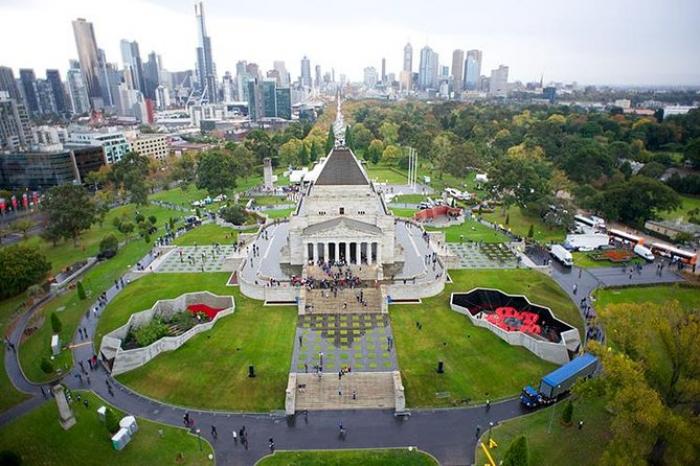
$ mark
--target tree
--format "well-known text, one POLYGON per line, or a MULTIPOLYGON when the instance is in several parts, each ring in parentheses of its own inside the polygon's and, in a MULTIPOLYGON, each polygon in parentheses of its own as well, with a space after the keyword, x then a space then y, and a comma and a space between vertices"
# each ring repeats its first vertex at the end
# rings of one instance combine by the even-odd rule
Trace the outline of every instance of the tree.
POLYGON ((308 165, 309 161, 309 150, 306 144, 302 143, 300 148, 299 151, 299 161, 301 166, 305 166, 308 165))
POLYGON ((384 149, 384 145, 381 140, 375 139, 371 141, 371 142, 367 150, 366 155, 366 159, 371 161, 373 164, 377 164, 381 159, 384 149))
POLYGON ((239 168, 231 155, 220 151, 215 150, 206 152, 201 157, 197 166, 197 187, 200 189, 206 189, 211 196, 215 196, 224 193, 228 190, 236 187, 236 179, 239 172, 239 168))
POLYGON ((564 425, 569 426, 571 425, 573 416, 573 404, 571 400, 568 400, 565 405, 564 409, 561 416, 561 420, 564 425))
POLYGON ((689 160, 696 168, 700 167, 700 137, 697 137, 690 140, 686 145, 684 150, 684 154, 687 160, 689 160))
POLYGON ((649 178, 655 179, 659 179, 663 174, 666 170, 666 167, 660 163, 655 161, 653 161, 646 164, 638 173, 640 175, 645 176, 649 178))
POLYGON ((73 239, 75 245, 81 233, 90 228, 96 219, 96 208, 93 202, 89 197, 86 190, 80 185, 64 184, 51 188, 46 194, 41 206, 47 217, 46 231, 55 238, 73 239))
POLYGON ((365 151, 373 138, 373 135, 371 131, 361 123, 357 123, 352 128, 352 150, 365 151))
POLYGON ((394 145, 388 145, 384 150, 382 154, 382 159, 385 163, 393 165, 397 163, 401 155, 401 149, 394 145))
POLYGON ((504 455, 502 466, 528 466, 529 462, 529 456, 527 442, 526 438, 521 435, 512 441, 504 455))
POLYGON ((528 230, 527 237, 529 238, 533 238, 534 236, 534 225, 532 224, 530 224, 530 226, 528 230))
POLYGON ((111 256, 115 255, 118 249, 119 245, 117 237, 113 234, 109 234, 102 239, 99 245, 99 249, 100 253, 106 256, 111 256))
POLYGON ((244 210, 238 205, 232 205, 223 208, 220 212, 221 217, 227 222, 231 223, 235 225, 243 225, 246 220, 246 215, 244 210))
POLYGON ((447 172, 448 168, 450 155, 453 149, 451 138, 449 133, 442 133, 433 138, 432 149, 432 159, 437 169, 440 178, 442 178, 444 173, 447 172))
POLYGON ((328 133, 325 145, 325 153, 328 154, 333 149, 335 142, 335 137, 332 123, 329 127, 328 133))
POLYGON ((246 137, 244 144, 247 149, 251 151, 257 163, 263 163, 264 158, 270 158, 274 166, 276 166, 278 161, 277 150, 268 133, 261 129, 253 129, 246 137))
POLYGON ((254 167, 255 163, 255 157, 253 153, 243 144, 236 144, 232 152, 233 158, 243 178, 247 178, 247 174, 251 173, 254 167))
POLYGON ((280 162, 286 166, 298 166, 300 161, 300 155, 301 149, 304 144, 301 140, 296 138, 292 138, 280 146, 279 151, 280 162))
POLYGON ((194 181, 196 170, 194 157, 189 152, 185 152, 178 158, 174 161, 172 170, 171 171, 171 177, 172 181, 181 181, 187 184, 194 181))
POLYGON ((115 434, 120 428, 118 418, 113 409, 108 407, 105 412, 105 426, 107 430, 110 434, 115 434))
POLYGON ((607 218, 614 221, 619 220, 632 225, 639 226, 643 225, 646 220, 657 218, 657 212, 674 210, 681 206, 681 201, 679 195, 669 187, 659 181, 642 176, 632 176, 630 180, 617 183, 594 196, 591 201, 593 206, 607 218))
POLYGON ((351 128, 349 124, 347 127, 346 125, 345 138, 345 146, 351 149, 354 149, 353 133, 351 128))
POLYGON ((40 362, 40 367, 43 372, 47 374, 51 374, 53 373, 55 369, 53 363, 46 357, 42 357, 41 361, 40 362))
POLYGON ((146 177, 149 172, 149 167, 150 163, 148 158, 132 151, 128 153, 120 160, 112 165, 112 170, 111 177, 116 186, 121 187, 128 192, 131 201, 137 204, 144 205, 148 203, 148 188, 146 182, 146 177))
POLYGON ((388 121, 386 121, 380 125, 379 131, 385 145, 392 145, 398 143, 399 133, 398 135, 399 125, 388 121))
POLYGON ((34 222, 28 219, 20 219, 11 224, 14 231, 22 234, 23 239, 26 239, 28 236, 28 231, 34 226, 34 222))
POLYGON ((62 328, 62 324, 58 316, 55 312, 52 312, 50 318, 51 322, 51 326, 54 334, 57 334, 61 332, 62 328))
POLYGON ((80 300, 85 300, 87 296, 83 286, 82 281, 78 281, 77 284, 77 293, 80 300))
POLYGON ((14 296, 22 292, 32 285, 42 280, 51 269, 51 265, 46 259, 37 249, 22 245, 13 245, 6 247, 0 248, 0 290, 0 299, 14 296))
POLYGON ((151 225, 155 225, 157 222, 157 217, 153 215, 152 215, 148 217, 148 220, 151 225))
POLYGON ((314 141, 311 145, 311 147, 309 157, 311 163, 316 162, 318 159, 318 149, 317 145, 314 141))

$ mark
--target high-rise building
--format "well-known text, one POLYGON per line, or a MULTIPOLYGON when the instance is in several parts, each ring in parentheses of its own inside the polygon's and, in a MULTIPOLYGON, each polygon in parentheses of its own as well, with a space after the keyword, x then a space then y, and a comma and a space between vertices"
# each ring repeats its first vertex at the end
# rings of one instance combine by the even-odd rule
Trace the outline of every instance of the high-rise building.
POLYGON ((92 23, 86 21, 85 19, 80 18, 72 22, 80 66, 80 67, 92 109, 101 108, 103 104, 98 73, 99 68, 98 57, 98 50, 92 23))
POLYGON ((0 92, 4 91, 8 93, 10 99, 13 99, 18 102, 22 102, 22 96, 16 82, 12 68, 0 66, 0 92))
POLYGON ((139 90, 145 93, 145 86, 143 68, 143 66, 137 41, 130 41, 122 39, 120 43, 120 46, 123 64, 125 72, 125 78, 127 86, 131 89, 139 90))
POLYGON ((386 83, 387 79, 386 72, 386 58, 383 57, 381 63, 381 81, 382 83, 386 83))
POLYGON ((90 108, 90 102, 86 84, 85 83, 80 66, 77 60, 71 60, 69 69, 66 76, 66 83, 70 104, 70 109, 73 114, 79 115, 89 112, 90 108))
POLYGON ((36 82, 37 97, 39 102, 39 106, 42 114, 54 114, 58 113, 53 90, 51 83, 47 80, 38 79, 36 82))
POLYGON ((61 114, 66 113, 69 109, 66 100, 66 92, 58 70, 54 69, 46 69, 46 80, 50 83, 52 90, 56 108, 56 111, 61 114))
POLYGON ((275 89, 276 103, 276 117, 288 120, 292 120, 291 89, 288 87, 279 87, 275 89))
POLYGON ((364 78, 363 82, 369 89, 376 87, 378 81, 378 77, 377 70, 373 67, 365 67, 364 70, 364 78))
POLYGON ((33 135, 29 116, 23 102, 9 97, 9 92, 0 90, 0 150, 4 151, 8 150, 13 151, 17 151, 28 150, 33 142, 33 135))
POLYGON ((226 71, 223 76, 222 85, 223 103, 230 103, 235 101, 235 94, 236 88, 233 77, 230 72, 226 71))
POLYGON ((216 74, 216 70, 212 55, 211 39, 206 33, 205 20, 203 6, 203 2, 199 2, 195 7, 195 13, 197 21, 198 31, 198 39, 196 71, 199 90, 204 93, 206 89, 206 100, 211 103, 216 103, 218 100, 218 95, 216 74))
POLYGON ((411 44, 407 43, 404 48, 403 59, 403 71, 408 71, 406 72, 412 73, 412 66, 413 50, 411 44))
POLYGON ((258 121, 263 118, 278 118, 291 119, 291 92, 289 88, 277 88, 276 83, 276 79, 267 78, 265 79, 253 79, 248 82, 249 106, 249 114, 252 121, 258 121))
POLYGON ((436 89, 438 85, 438 67, 439 55, 428 46, 425 46, 420 53, 419 76, 418 82, 421 89, 436 89))
POLYGON ((286 70, 286 66, 284 61, 274 61, 273 65, 273 69, 278 72, 278 85, 281 87, 289 87, 290 83, 290 79, 288 71, 286 70))
POLYGON ((463 50, 457 49, 453 51, 452 62, 452 77, 453 89, 455 94, 459 94, 463 89, 463 82, 464 68, 465 54, 463 50))
POLYGON ((160 61, 159 57, 155 52, 151 52, 148 56, 148 61, 144 64, 143 71, 145 95, 147 99, 155 100, 156 94, 156 89, 160 83, 160 61))
POLYGON ((304 56, 301 61, 301 86, 309 88, 312 86, 311 74, 310 61, 307 56, 304 56))
POLYGON ((476 90, 479 88, 479 84, 481 73, 482 55, 482 51, 478 50, 469 50, 467 53, 464 68, 464 89, 469 90, 476 90))
POLYGON ((314 87, 319 88, 320 88, 322 80, 321 66, 319 65, 315 65, 315 72, 314 87))
POLYGON ((38 92, 35 74, 33 69, 20 69, 19 72, 20 76, 21 90, 23 96, 30 114, 38 114, 42 113, 38 96, 38 92))
POLYGON ((489 84, 489 93, 493 95, 502 96, 506 96, 508 93, 508 74, 509 70, 508 66, 500 65, 497 69, 493 69, 491 72, 489 84))

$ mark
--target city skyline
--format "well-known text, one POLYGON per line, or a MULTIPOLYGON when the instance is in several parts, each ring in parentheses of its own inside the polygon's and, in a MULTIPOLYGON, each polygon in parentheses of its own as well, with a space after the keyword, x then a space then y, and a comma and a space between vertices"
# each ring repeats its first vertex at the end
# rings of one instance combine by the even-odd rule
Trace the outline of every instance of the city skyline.
MULTIPOLYGON (((308 56, 312 66, 321 65, 324 70, 332 68, 355 81, 362 80, 364 68, 370 66, 380 69, 382 57, 386 57, 387 73, 399 74, 402 68, 403 46, 410 40, 414 50, 413 72, 417 71, 417 52, 427 45, 440 55, 440 66, 451 65, 453 50, 483 50, 482 75, 504 63, 511 69, 510 80, 535 81, 544 73, 545 81, 577 82, 585 84, 638 85, 700 85, 700 33, 692 26, 700 11, 700 5, 684 0, 666 11, 652 11, 650 2, 632 3, 626 0, 607 7, 568 5, 566 11, 558 10, 553 2, 546 0, 525 9, 511 2, 502 2, 502 12, 493 6, 454 5, 449 2, 441 8, 466 13, 423 22, 431 27, 419 26, 416 11, 410 7, 400 13, 382 6, 367 10, 364 1, 330 25, 331 8, 310 8, 308 15, 302 17, 289 6, 238 5, 233 9, 219 1, 204 2, 207 13, 207 33, 213 41, 213 61, 218 64, 217 77, 221 78, 225 71, 234 71, 237 60, 259 63, 261 70, 272 69, 274 60, 284 60, 296 80, 301 57, 308 56), (470 33, 460 33, 456 17, 461 17, 470 33), (364 20, 362 9, 374 19, 364 20), (319 40, 332 34, 334 41, 319 40)), ((172 71, 195 70, 197 31, 193 11, 194 2, 181 0, 175 2, 128 0, 111 9, 82 0, 76 0, 55 5, 41 0, 21 2, 11 0, 0 3, 0 14, 9 19, 0 33, 0 43, 12 43, 15 47, 3 49, 2 63, 16 69, 33 67, 39 76, 46 69, 60 69, 62 76, 68 68, 68 60, 77 58, 70 22, 82 17, 93 23, 98 46, 105 50, 108 62, 121 63, 120 42, 124 39, 138 42, 144 57, 153 50, 163 57, 165 68, 172 71), (11 41, 17 34, 26 33, 27 23, 40 28, 43 36, 53 38, 38 50, 32 41, 11 41), (45 14, 35 15, 39 7, 45 14)))

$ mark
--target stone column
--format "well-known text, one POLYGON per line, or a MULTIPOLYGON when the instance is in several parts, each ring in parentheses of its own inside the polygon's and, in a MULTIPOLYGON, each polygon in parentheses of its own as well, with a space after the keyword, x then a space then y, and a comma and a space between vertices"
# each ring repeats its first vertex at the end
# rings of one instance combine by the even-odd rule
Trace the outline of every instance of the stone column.
POLYGON ((324 251, 324 261, 327 262, 329 261, 329 248, 328 243, 327 241, 323 243, 324 251))
POLYGON ((377 263, 380 264, 381 264, 381 248, 382 244, 381 242, 377 242, 377 263))
POLYGON ((62 385, 57 384, 51 388, 59 411, 59 422, 64 431, 69 429, 77 422, 69 405, 62 385))

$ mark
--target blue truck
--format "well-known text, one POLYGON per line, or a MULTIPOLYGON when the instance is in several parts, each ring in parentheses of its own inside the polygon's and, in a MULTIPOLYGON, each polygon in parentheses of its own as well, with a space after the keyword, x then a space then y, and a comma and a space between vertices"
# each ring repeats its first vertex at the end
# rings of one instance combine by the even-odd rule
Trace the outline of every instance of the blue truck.
POLYGON ((520 397, 521 403, 529 408, 533 408, 555 402, 569 391, 576 381, 582 378, 590 377, 595 371, 598 365, 598 358, 588 352, 570 361, 542 378, 540 383, 539 390, 529 385, 523 388, 520 397))

